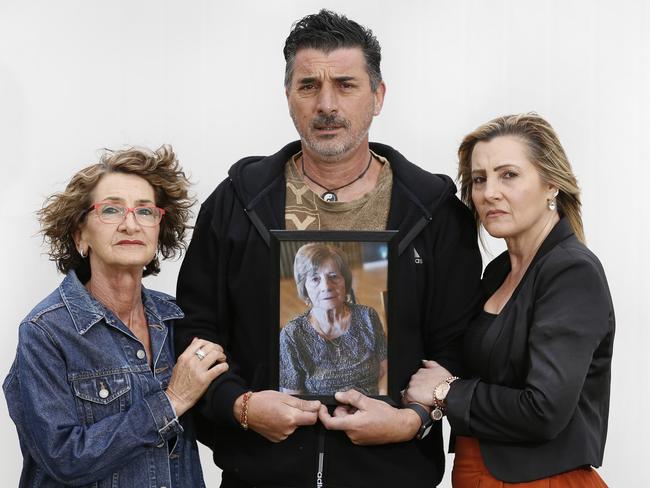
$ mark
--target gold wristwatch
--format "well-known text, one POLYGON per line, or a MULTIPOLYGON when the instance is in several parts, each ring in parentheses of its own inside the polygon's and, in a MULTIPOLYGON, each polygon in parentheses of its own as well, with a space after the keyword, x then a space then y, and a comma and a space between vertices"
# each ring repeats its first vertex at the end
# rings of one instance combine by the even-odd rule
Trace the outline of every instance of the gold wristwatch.
POLYGON ((454 376, 450 376, 434 387, 433 394, 434 392, 434 402, 433 409, 431 412, 431 418, 435 421, 439 421, 444 417, 446 408, 446 403, 445 401, 450 388, 451 383, 459 378, 454 376))

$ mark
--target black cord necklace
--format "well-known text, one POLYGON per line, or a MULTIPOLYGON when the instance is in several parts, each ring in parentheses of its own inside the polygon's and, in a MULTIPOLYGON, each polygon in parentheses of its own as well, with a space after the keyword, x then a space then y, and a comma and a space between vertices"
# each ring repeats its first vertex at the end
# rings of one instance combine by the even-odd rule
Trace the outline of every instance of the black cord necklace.
POLYGON ((368 162, 366 167, 361 174, 349 182, 345 184, 335 188, 330 189, 312 178, 312 177, 308 175, 305 169, 303 156, 301 154, 301 166, 303 175, 312 182, 322 188, 326 190, 321 196, 322 199, 327 202, 334 202, 338 201, 337 195, 335 192, 341 189, 351 185, 357 181, 365 176, 369 169, 372 161, 372 153, 370 153, 368 162))

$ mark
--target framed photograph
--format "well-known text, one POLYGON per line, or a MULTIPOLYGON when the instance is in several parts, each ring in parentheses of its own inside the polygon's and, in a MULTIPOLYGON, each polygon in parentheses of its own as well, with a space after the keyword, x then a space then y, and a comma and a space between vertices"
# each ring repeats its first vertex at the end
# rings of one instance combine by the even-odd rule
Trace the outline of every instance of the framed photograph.
POLYGON ((335 404, 334 392, 355 389, 369 396, 395 403, 391 398, 399 398, 399 392, 390 391, 390 358, 391 290, 391 285, 396 261, 396 231, 291 231, 271 230, 272 263, 270 339, 272 360, 271 388, 303 398, 318 399, 327 404, 335 404))

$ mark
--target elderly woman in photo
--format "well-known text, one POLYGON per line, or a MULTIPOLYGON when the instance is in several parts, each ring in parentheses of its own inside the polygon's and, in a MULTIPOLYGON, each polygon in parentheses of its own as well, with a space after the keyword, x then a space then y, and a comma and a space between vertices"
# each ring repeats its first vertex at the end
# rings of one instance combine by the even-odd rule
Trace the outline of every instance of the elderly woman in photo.
POLYGON ((501 117, 483 125, 464 138, 459 150, 459 175, 462 199, 491 236, 504 239, 508 249, 489 264, 483 275, 483 309, 473 322, 465 336, 466 377, 459 379, 431 360, 411 379, 405 399, 431 405, 433 418, 440 419, 445 412, 456 436, 452 479, 454 488, 519 486, 522 482, 527 487, 606 487, 592 466, 601 466, 607 430, 614 327, 614 312, 605 274, 597 257, 586 247, 581 217, 579 188, 566 155, 552 127, 535 113, 501 117))
POLYGON ((113 487, 204 487, 193 428, 180 418, 200 397, 212 380, 228 369, 222 347, 204 340, 194 340, 174 365, 170 325, 183 314, 170 296, 142 287, 142 277, 160 272, 158 254, 167 259, 181 251, 192 200, 188 199, 188 183, 170 146, 163 146, 155 152, 133 148, 104 154, 99 162, 75 174, 63 192, 52 195, 40 212, 42 231, 50 246, 50 257, 65 276, 59 288, 38 304, 21 323, 16 358, 3 386, 11 417, 16 425, 24 458, 20 487, 108 486, 113 487))
POLYGON ((330 395, 353 388, 367 395, 382 395, 387 393, 387 360, 386 337, 377 312, 371 307, 350 303, 352 276, 343 251, 337 247, 320 243, 310 243, 301 247, 296 254, 294 262, 294 275, 299 296, 310 307, 307 311, 290 321, 280 332, 280 388, 283 392, 295 394, 330 395))

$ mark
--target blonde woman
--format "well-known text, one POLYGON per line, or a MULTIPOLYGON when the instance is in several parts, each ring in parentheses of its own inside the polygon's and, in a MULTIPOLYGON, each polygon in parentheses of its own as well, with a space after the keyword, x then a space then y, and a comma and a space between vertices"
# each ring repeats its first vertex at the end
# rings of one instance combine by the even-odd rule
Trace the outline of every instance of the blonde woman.
POLYGON ((500 117, 483 125, 464 138, 459 150, 459 174, 462 198, 489 235, 506 240, 507 250, 488 265, 483 278, 483 309, 465 334, 465 353, 468 375, 460 380, 435 362, 429 362, 411 379, 406 398, 430 405, 439 419, 445 412, 456 436, 453 482, 454 488, 524 486, 528 488, 554 487, 606 487, 594 468, 602 464, 607 428, 614 325, 614 312, 605 274, 599 260, 585 245, 578 186, 566 155, 552 127, 535 113, 500 117))

